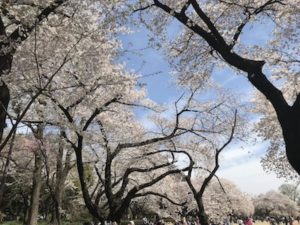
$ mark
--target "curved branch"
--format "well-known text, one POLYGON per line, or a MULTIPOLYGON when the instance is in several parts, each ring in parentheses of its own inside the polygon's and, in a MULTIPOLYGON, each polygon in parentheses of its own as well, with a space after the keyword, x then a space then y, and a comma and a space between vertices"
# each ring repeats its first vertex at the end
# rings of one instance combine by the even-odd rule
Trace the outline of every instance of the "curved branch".
POLYGON ((143 197, 143 196, 152 195, 160 197, 165 199, 174 205, 180 206, 184 206, 187 202, 186 201, 182 203, 178 203, 174 201, 167 196, 156 192, 150 191, 146 192, 136 194, 134 198, 143 197))

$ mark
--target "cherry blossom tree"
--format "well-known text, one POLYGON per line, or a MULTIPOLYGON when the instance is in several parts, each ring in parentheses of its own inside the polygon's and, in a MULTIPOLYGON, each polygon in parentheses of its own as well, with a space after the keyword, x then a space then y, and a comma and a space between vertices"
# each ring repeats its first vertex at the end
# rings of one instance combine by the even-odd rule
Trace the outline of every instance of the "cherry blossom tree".
POLYGON ((255 208, 255 214, 259 216, 271 216, 275 217, 290 216, 295 216, 299 213, 299 208, 295 202, 291 200, 286 196, 274 191, 271 191, 264 194, 262 194, 258 196, 253 200, 255 208))
POLYGON ((1 160, 1 211, 6 213, 6 208, 12 208, 16 207, 16 211, 26 214, 29 207, 28 203, 30 194, 30 182, 32 179, 33 161, 33 155, 31 149, 26 147, 33 145, 29 145, 30 141, 25 138, 27 137, 21 137, 18 135, 13 138, 13 145, 10 145, 5 148, 1 157, 4 161, 1 160), (22 203, 22 207, 15 206, 17 201, 22 203))
MULTIPOLYGON (((77 118, 84 118, 81 114, 97 112, 98 108, 91 108, 96 104, 95 100, 104 102, 109 100, 101 98, 104 93, 98 88, 105 84, 114 96, 119 96, 112 90, 116 87, 121 94, 127 88, 121 86, 126 81, 130 87, 132 80, 129 75, 116 77, 123 69, 122 65, 113 65, 113 61, 118 53, 119 43, 112 38, 119 32, 126 30, 116 25, 114 21, 110 21, 109 16, 110 10, 106 11, 109 7, 116 6, 103 1, 103 5, 92 5, 88 2, 76 1, 68 4, 55 13, 48 15, 48 20, 33 28, 33 35, 22 41, 22 46, 14 54, 14 60, 11 73, 15 76, 9 74, 1 76, 10 90, 11 102, 8 114, 11 120, 17 120, 1 145, 1 149, 7 143, 20 122, 31 127, 43 125, 53 126, 49 129, 57 129, 73 130, 68 121, 61 112, 59 101, 72 103, 67 110, 73 110, 72 115, 77 118), (81 103, 80 110, 74 109, 81 103), (107 12, 105 17, 103 12, 107 12)), ((51 189, 51 185, 48 186, 56 206, 56 213, 59 209, 60 197, 67 171, 58 168, 56 176, 57 184, 55 190, 51 189)), ((51 173, 46 162, 45 167, 46 173, 51 173)), ((55 217, 59 221, 59 211, 55 217)), ((18 11, 14 7, 11 12, 18 11)), ((38 159, 46 159, 44 155, 38 159)), ((70 168, 66 163, 64 168, 70 168)))
POLYGON ((158 41, 157 46, 166 46, 170 61, 174 64, 174 69, 179 72, 181 79, 192 77, 200 72, 211 71, 212 65, 227 65, 245 75, 249 81, 271 104, 280 125, 285 145, 285 150, 288 161, 295 171, 300 175, 299 130, 299 99, 297 79, 299 64, 299 49, 297 45, 299 37, 297 22, 299 7, 298 1, 282 1, 278 0, 254 1, 228 1, 218 0, 211 2, 205 1, 189 0, 175 1, 143 0, 138 2, 134 10, 141 13, 142 20, 156 35, 163 37, 158 41), (240 40, 246 28, 261 22, 266 22, 274 26, 273 33, 268 43, 262 46, 249 45, 240 40), (175 20, 184 26, 178 26, 178 36, 172 44, 168 44, 168 25, 175 20), (280 91, 278 83, 271 80, 269 74, 285 83, 280 91), (151 13, 143 13, 146 11, 151 13))
POLYGON ((297 203, 299 203, 299 199, 300 195, 298 187, 299 187, 299 183, 295 183, 297 184, 282 184, 278 189, 280 193, 287 196, 292 200, 297 203))
MULTIPOLYGON (((148 211, 158 214, 160 218, 165 217, 171 217, 177 220, 181 217, 185 217, 196 220, 199 209, 191 191, 182 174, 178 175, 173 175, 168 177, 152 187, 151 189, 154 191, 165 194, 171 201, 167 199, 161 198, 158 196, 147 196, 144 198, 138 199, 135 201, 143 203, 144 208, 148 211)), ((222 221, 230 215, 241 217, 252 216, 254 213, 254 206, 252 200, 247 194, 243 193, 237 188, 235 184, 228 180, 214 177, 206 188, 203 198, 203 202, 206 214, 210 221, 217 222, 215 223, 222 221)), ((201 186, 205 177, 193 177, 193 183, 197 186, 201 186)))
MULTIPOLYGON (((219 197, 222 196, 226 196, 224 189, 216 191, 218 189, 214 185, 209 192, 211 180, 214 178, 219 167, 219 155, 232 140, 234 132, 236 128, 236 113, 231 112, 234 116, 233 122, 228 118, 230 115, 230 110, 226 111, 227 114, 220 112, 225 109, 220 106, 214 108, 214 110, 206 112, 213 118, 220 118, 219 122, 213 121, 215 122, 209 123, 214 120, 208 120, 209 116, 202 115, 202 126, 206 127, 206 131, 199 132, 199 130, 191 130, 195 136, 185 136, 184 139, 174 140, 174 144, 176 151, 172 150, 161 150, 159 151, 182 153, 187 159, 188 170, 186 173, 182 173, 182 178, 175 176, 179 182, 174 182, 174 190, 170 191, 171 185, 167 188, 161 182, 151 188, 159 188, 163 190, 159 192, 167 193, 169 198, 176 202, 180 202, 195 203, 183 206, 186 210, 183 216, 187 215, 191 212, 196 212, 195 216, 199 218, 201 224, 209 224, 209 220, 213 220, 216 221, 227 215, 232 211, 226 202, 229 200, 219 197), (220 196, 216 198, 216 193, 220 193, 220 196)), ((180 210, 169 207, 169 211, 178 212, 180 210)), ((219 185, 222 185, 219 180, 219 185)), ((164 179, 162 182, 166 182, 164 179)))
MULTIPOLYGON (((62 5, 62 4, 67 2, 63 0, 45 1, 40 5, 33 1, 24 1, 20 2, 8 1, 1 1, 0 10, 1 8, 0 21, 0 76, 10 73, 12 65, 13 58, 16 51, 19 45, 28 38, 28 37, 41 22, 62 5)), ((6 113, 10 97, 9 89, 5 83, 6 82, 1 81, 0 92, 1 93, 0 100, 1 104, 0 113, 0 140, 2 140, 3 132, 6 125, 6 113)))
MULTIPOLYGON (((11 182, 7 182, 4 184, 7 185, 10 183, 11 187, 17 187, 21 190, 15 190, 15 194, 22 194, 26 199, 28 196, 28 201, 31 204, 25 203, 25 207, 24 220, 26 224, 37 224, 39 200, 42 183, 42 170, 43 164, 41 151, 42 151, 40 143, 32 136, 28 136, 18 137, 17 141, 11 155, 9 160, 13 160, 15 165, 11 166, 8 168, 11 180, 11 182), (20 155, 23 158, 20 161, 20 155), (23 169, 27 166, 26 170, 23 169), (25 154, 28 157, 24 157, 25 154), (18 173, 19 171, 19 175, 15 175, 18 173)), ((5 203, 6 198, 2 198, 3 209, 8 208, 12 202, 5 203)), ((11 193, 11 190, 6 190, 3 194, 11 193)))
POLYGON ((285 144, 282 137, 282 132, 279 124, 276 118, 276 114, 271 105, 260 93, 256 93, 253 102, 255 103, 255 107, 253 109, 253 113, 259 113, 261 116, 258 122, 255 124, 254 129, 257 133, 259 138, 263 139, 261 140, 271 141, 266 154, 261 160, 262 165, 265 171, 270 171, 275 172, 278 177, 286 178, 284 179, 289 180, 298 180, 299 176, 292 167, 289 163, 286 158, 285 148, 285 144))
MULTIPOLYGON (((7 77, 6 83, 10 85, 15 101, 11 103, 13 107, 26 108, 26 97, 30 98, 33 90, 43 90, 24 118, 23 123, 42 123, 62 127, 64 139, 75 151, 80 182, 84 199, 87 207, 94 217, 103 220, 98 209, 98 204, 93 203, 88 189, 82 151, 88 146, 99 145, 107 151, 107 157, 111 157, 106 162, 106 182, 112 182, 113 177, 110 173, 112 160, 125 148, 132 148, 131 144, 119 144, 113 156, 110 149, 114 146, 116 141, 123 142, 129 138, 125 134, 130 136, 131 141, 135 141, 137 147, 165 140, 178 135, 177 129, 166 137, 154 138, 138 143, 140 128, 134 124, 132 120, 133 113, 127 109, 134 105, 136 100, 141 98, 144 94, 143 90, 134 90, 136 81, 135 77, 125 71, 122 65, 113 63, 118 52, 119 43, 112 38, 116 32, 123 31, 120 27, 111 27, 107 30, 108 23, 104 23, 107 18, 103 16, 101 9, 97 5, 94 9, 89 7, 81 7, 79 13, 70 6, 69 10, 76 12, 70 20, 53 14, 46 23, 35 30, 35 35, 26 41, 15 59, 15 69, 17 76, 7 77), (33 64, 23 64, 24 60, 36 62, 33 64), (112 140, 105 136, 106 131, 110 133, 112 140), (97 16, 92 17, 91 9, 97 16), (112 104, 125 106, 119 108, 112 104), (100 19, 104 20, 99 25, 100 19), (43 87, 44 82, 48 85, 43 87), (21 99, 16 98, 22 95, 21 99), (113 142, 108 145, 108 141, 113 142), (45 41, 46 36, 49 40, 45 41), (53 77, 54 72, 57 76, 53 77)), ((111 209, 109 219, 119 220, 122 213, 130 203, 132 196, 123 199, 124 204, 118 210, 115 200, 119 201, 127 190, 128 178, 133 172, 147 172, 146 168, 127 170, 119 192, 112 200, 108 194, 112 191, 110 185, 105 184, 107 199, 114 203, 109 202, 111 209)), ((179 171, 178 168, 158 176, 154 181, 145 182, 145 186, 149 186, 153 183, 169 174, 179 171)), ((172 164, 167 161, 159 165, 154 165, 149 170, 155 170, 172 164)), ((102 191, 96 189, 96 202, 100 200, 102 191)), ((139 188, 134 187, 130 194, 137 192, 139 188)), ((116 185, 121 184, 119 179, 116 185)), ((183 129, 182 133, 187 132, 183 129)))
MULTIPOLYGON (((194 169, 197 168, 197 164, 195 163, 194 158, 190 155, 187 156, 190 158, 190 165, 188 173, 185 177, 185 179, 190 189, 197 204, 197 211, 198 211, 197 215, 199 219, 201 224, 209 224, 209 217, 207 215, 205 206, 204 201, 204 194, 209 184, 213 178, 216 174, 216 173, 219 168, 219 158, 220 154, 232 140, 236 125, 236 113, 235 111, 234 121, 232 127, 232 129, 226 142, 219 147, 214 143, 216 142, 211 142, 213 146, 209 146, 207 147, 212 149, 215 148, 215 152, 209 161, 210 162, 214 161, 213 166, 205 167, 200 166, 200 168, 206 170, 207 172, 208 173, 203 175, 204 178, 200 185, 198 184, 193 183, 192 178, 192 174, 194 169)), ((216 209, 214 209, 213 214, 218 217, 220 216, 217 212, 216 214, 216 209)), ((215 218, 210 218, 210 219, 214 219, 215 218)), ((207 202, 211 202, 213 201, 209 201, 207 202)), ((215 205, 219 205, 221 204, 217 204, 215 205)))
MULTIPOLYGON (((217 205, 222 208, 223 214, 223 218, 228 216, 229 214, 237 216, 242 217, 252 216, 254 213, 254 206, 251 197, 245 193, 241 192, 236 185, 232 182, 228 180, 224 179, 220 179, 222 186, 220 186, 220 184, 217 180, 213 180, 212 184, 213 188, 208 188, 208 191, 212 192, 211 194, 214 198, 219 199, 217 198, 219 197, 213 195, 214 192, 219 193, 221 193, 218 195, 223 195, 218 198, 223 199, 223 202, 220 204, 217 205)), ((214 215, 216 210, 219 211, 217 208, 207 209, 209 215, 214 215)))

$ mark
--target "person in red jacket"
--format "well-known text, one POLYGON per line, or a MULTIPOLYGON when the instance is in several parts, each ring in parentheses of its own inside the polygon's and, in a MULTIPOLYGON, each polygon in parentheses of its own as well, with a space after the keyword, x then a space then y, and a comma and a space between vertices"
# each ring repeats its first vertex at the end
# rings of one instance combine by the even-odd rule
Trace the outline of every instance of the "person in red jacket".
POLYGON ((244 225, 253 225, 252 219, 249 217, 248 216, 244 222, 244 225))

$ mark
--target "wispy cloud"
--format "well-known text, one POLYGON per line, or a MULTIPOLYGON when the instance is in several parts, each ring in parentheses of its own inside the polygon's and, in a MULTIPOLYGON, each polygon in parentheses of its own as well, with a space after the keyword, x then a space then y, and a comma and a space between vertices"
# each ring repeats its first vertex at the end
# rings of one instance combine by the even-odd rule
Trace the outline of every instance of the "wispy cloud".
POLYGON ((224 154, 224 157, 221 163, 221 167, 218 173, 220 177, 226 178, 234 182, 242 191, 250 194, 255 195, 266 192, 270 190, 277 190, 280 185, 285 182, 283 181, 285 180, 277 178, 274 173, 266 173, 263 169, 260 163, 260 158, 265 151, 267 144, 265 143, 261 143, 256 146, 252 146, 244 149, 245 150, 231 149, 224 154))
POLYGON ((239 145, 235 145, 230 148, 222 153, 221 158, 221 167, 224 168, 228 168, 233 167, 242 163, 246 160, 249 160, 258 159, 263 155, 264 155, 267 148, 267 144, 266 142, 262 142, 255 145, 248 146, 244 146, 240 144, 239 145))

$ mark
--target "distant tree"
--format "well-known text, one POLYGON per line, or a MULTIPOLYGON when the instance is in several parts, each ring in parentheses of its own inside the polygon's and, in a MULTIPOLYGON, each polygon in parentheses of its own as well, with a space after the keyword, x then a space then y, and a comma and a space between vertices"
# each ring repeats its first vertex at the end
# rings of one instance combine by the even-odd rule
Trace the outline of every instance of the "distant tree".
POLYGON ((253 200, 255 208, 255 215, 260 216, 266 217, 267 216, 277 217, 288 216, 297 216, 299 211, 299 208, 295 202, 289 199, 289 197, 280 193, 273 191, 271 191, 264 194, 262 194, 254 198, 253 200))
POLYGON ((299 183, 295 184, 282 184, 278 189, 280 193, 287 196, 293 201, 299 204, 300 198, 299 183))
POLYGON ((241 217, 253 216, 254 212, 254 206, 252 201, 250 197, 245 193, 241 192, 235 184, 229 180, 220 178, 221 185, 216 179, 213 180, 208 189, 209 194, 211 199, 215 200, 211 202, 216 202, 220 201, 220 204, 212 204, 209 200, 207 212, 213 218, 216 214, 217 211, 220 215, 220 218, 216 218, 218 220, 226 218, 229 214, 241 217), (217 195, 214 194, 217 193, 217 195), (209 206, 212 205, 212 207, 209 206))
POLYGON ((32 177, 32 173, 34 166, 34 151, 32 143, 29 138, 24 136, 16 135, 14 139, 14 143, 13 146, 6 146, 1 155, 1 178, 4 179, 5 183, 1 184, 2 191, 1 202, 1 212, 12 218, 19 217, 25 222, 28 215, 30 196, 32 177), (5 154, 10 152, 12 154, 5 154), (9 160, 9 163, 6 162, 9 160))

